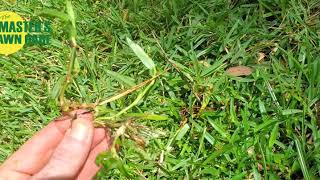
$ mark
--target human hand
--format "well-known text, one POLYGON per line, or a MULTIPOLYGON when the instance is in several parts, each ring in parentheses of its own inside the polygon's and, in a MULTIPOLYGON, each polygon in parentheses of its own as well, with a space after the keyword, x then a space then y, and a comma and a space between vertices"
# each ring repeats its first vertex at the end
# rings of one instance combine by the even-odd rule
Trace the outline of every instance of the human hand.
POLYGON ((87 110, 76 110, 71 113, 76 114, 76 120, 69 116, 63 116, 57 119, 38 132, 22 146, 1 165, 0 170, 0 179, 16 179, 18 180, 29 179, 92 179, 100 168, 95 163, 96 156, 101 152, 108 149, 110 145, 110 133, 107 129, 93 127, 93 117, 92 113, 85 113, 87 110))

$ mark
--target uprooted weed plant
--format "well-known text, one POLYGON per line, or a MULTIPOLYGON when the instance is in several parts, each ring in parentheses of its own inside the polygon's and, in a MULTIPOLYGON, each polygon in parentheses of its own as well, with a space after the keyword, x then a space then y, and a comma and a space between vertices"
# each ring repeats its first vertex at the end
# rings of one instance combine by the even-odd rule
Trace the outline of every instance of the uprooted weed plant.
POLYGON ((206 1, 170 0, 140 1, 121 0, 117 1, 73 1, 74 21, 69 7, 64 1, 19 1, 16 6, 4 2, 0 10, 9 10, 17 12, 21 15, 41 19, 45 18, 51 20, 53 28, 51 45, 43 47, 30 46, 8 57, 0 57, 0 126, 1 131, 0 157, 2 161, 7 157, 35 132, 60 114, 60 109, 87 107, 95 110, 96 124, 111 127, 116 138, 113 150, 102 154, 96 161, 104 165, 97 177, 103 179, 119 177, 164 178, 225 178, 243 179, 247 178, 282 179, 314 179, 320 176, 319 123, 320 67, 319 46, 319 12, 320 4, 315 0, 306 1, 300 0, 287 1, 281 0, 265 1, 206 1), (242 76, 231 76, 229 67, 250 67, 253 71, 242 76), (68 73, 73 77, 67 82, 68 73), (144 48, 145 55, 139 46, 144 48))

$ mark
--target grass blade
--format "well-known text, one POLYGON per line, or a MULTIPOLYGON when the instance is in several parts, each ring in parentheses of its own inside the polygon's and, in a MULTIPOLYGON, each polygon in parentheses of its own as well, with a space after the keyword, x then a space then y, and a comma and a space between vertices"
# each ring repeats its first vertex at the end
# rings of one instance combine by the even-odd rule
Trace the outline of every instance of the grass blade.
POLYGON ((287 109, 282 111, 282 115, 290 115, 303 112, 302 110, 296 109, 287 109))
POLYGON ((75 27, 75 16, 72 4, 70 0, 67 0, 66 2, 67 14, 68 14, 73 27, 75 27))
POLYGON ((176 140, 181 140, 188 131, 190 128, 191 127, 187 124, 185 124, 179 131, 176 137, 176 140))
POLYGON ((125 84, 127 86, 131 87, 136 85, 133 78, 119 74, 119 73, 112 71, 108 70, 106 71, 108 75, 109 75, 113 78, 119 82, 121 82, 125 84))
POLYGON ((158 75, 139 84, 121 93, 111 97, 111 98, 108 99, 99 103, 99 105, 104 105, 108 103, 116 100, 133 92, 151 82, 156 79, 159 75, 158 75))
POLYGON ((168 118, 168 116, 158 115, 154 114, 142 113, 130 113, 126 114, 126 116, 131 117, 133 117, 145 120, 154 120, 158 121, 167 120, 168 118))
POLYGON ((133 42, 133 41, 128 38, 126 38, 127 42, 129 46, 142 62, 148 69, 154 69, 155 67, 155 65, 153 61, 145 52, 139 45, 133 42))
POLYGON ((55 99, 58 97, 61 91, 61 86, 62 88, 65 78, 65 76, 61 76, 57 81, 53 88, 52 87, 51 96, 54 100, 55 99))
POLYGON ((46 9, 35 13, 37 17, 38 16, 43 16, 48 17, 61 19, 59 20, 66 22, 70 20, 68 15, 64 13, 57 10, 51 9, 46 9))
POLYGON ((305 154, 302 148, 300 141, 299 141, 298 137, 294 136, 294 140, 297 150, 298 154, 298 158, 299 162, 303 175, 306 180, 310 180, 311 179, 309 173, 307 165, 304 154, 305 154))
POLYGON ((208 120, 211 126, 224 138, 228 139, 228 140, 230 139, 230 135, 220 126, 212 120, 210 120, 212 119, 208 120))
POLYGON ((278 134, 279 124, 277 123, 273 129, 270 136, 269 143, 269 148, 272 148, 277 138, 278 134))
POLYGON ((261 100, 260 98, 259 100, 259 105, 260 113, 263 114, 267 112, 264 104, 261 100))
POLYGON ((207 164, 213 161, 214 161, 214 159, 223 154, 226 152, 227 152, 233 149, 234 145, 230 143, 225 145, 220 149, 215 151, 210 155, 209 156, 202 164, 203 165, 207 164))
POLYGON ((66 10, 70 20, 72 27, 70 30, 70 33, 69 33, 71 41, 73 46, 75 47, 77 46, 76 42, 76 38, 77 32, 76 28, 75 15, 72 4, 70 0, 67 0, 66 3, 66 10))

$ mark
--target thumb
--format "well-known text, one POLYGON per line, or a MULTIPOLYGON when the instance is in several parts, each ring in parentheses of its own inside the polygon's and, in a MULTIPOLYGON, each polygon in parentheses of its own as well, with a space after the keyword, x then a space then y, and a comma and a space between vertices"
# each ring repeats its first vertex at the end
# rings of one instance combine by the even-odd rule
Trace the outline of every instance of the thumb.
POLYGON ((78 172, 83 165, 85 163, 91 147, 93 136, 94 129, 92 121, 93 117, 91 113, 79 114, 79 110, 77 118, 72 123, 71 131, 69 129, 63 139, 54 151, 47 165, 38 173, 34 175, 34 179, 71 179, 76 176, 78 172))

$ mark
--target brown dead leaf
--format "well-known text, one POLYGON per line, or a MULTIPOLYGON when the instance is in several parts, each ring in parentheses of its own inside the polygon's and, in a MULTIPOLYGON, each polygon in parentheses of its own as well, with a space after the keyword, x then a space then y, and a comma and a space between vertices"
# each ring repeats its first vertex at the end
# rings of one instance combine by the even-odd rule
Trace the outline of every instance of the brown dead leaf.
POLYGON ((249 67, 245 66, 234 66, 236 67, 232 67, 226 70, 226 73, 229 75, 238 77, 236 76, 247 76, 251 74, 252 74, 253 70, 249 67))
POLYGON ((261 171, 264 169, 262 165, 259 163, 258 164, 258 170, 261 171))

